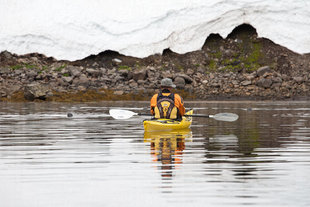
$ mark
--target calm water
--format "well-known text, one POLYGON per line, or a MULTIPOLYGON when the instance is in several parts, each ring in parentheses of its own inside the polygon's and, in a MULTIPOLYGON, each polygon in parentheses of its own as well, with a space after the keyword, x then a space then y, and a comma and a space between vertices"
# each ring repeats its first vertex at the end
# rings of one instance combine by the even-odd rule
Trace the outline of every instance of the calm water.
POLYGON ((201 118, 194 118, 191 130, 172 134, 144 134, 142 120, 148 117, 136 117, 126 120, 113 120, 108 114, 108 110, 113 107, 127 109, 139 112, 146 112, 147 102, 103 102, 99 103, 76 104, 56 103, 30 103, 24 104, 0 103, 0 195, 1 207, 60 207, 149 206, 249 206, 310 206, 310 102, 188 102, 186 108, 194 108, 196 113, 205 114, 213 114, 223 112, 237 113, 240 119, 235 122, 224 122, 201 118), (67 117, 68 112, 74 113, 72 118, 67 117))

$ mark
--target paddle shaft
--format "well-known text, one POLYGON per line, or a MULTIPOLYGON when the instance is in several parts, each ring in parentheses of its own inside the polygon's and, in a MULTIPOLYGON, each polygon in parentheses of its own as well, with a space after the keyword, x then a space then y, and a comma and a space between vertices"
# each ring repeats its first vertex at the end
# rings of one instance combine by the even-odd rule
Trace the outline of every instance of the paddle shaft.
MULTIPOLYGON (((182 116, 189 117, 197 117, 210 118, 210 115, 205 115, 197 114, 189 115, 186 114, 182 116)), ((151 114, 143 113, 139 113, 136 115, 147 116, 153 116, 151 114)))
MULTIPOLYGON (((186 114, 183 116, 188 117, 194 117, 211 118, 220 121, 228 121, 230 122, 235 121, 238 119, 238 115, 237 114, 229 113, 219 113, 217 114, 212 115, 196 114, 192 115, 186 114)), ((135 115, 146 116, 153 116, 149 113, 136 113, 128 110, 116 109, 113 109, 109 110, 109 112, 112 117, 116 119, 126 119, 130 118, 135 115)), ((68 117, 70 117, 70 114, 68 114, 68 117)))

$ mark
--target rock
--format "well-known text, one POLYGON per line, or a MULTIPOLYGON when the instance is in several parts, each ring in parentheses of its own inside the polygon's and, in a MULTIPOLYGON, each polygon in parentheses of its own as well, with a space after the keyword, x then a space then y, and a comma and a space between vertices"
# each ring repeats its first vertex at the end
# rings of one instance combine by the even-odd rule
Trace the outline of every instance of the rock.
POLYGON ((128 78, 129 71, 125 69, 121 69, 123 70, 119 70, 120 75, 126 78, 127 76, 128 78))
POLYGON ((262 67, 261 67, 257 70, 257 74, 258 76, 262 76, 266 73, 270 73, 271 71, 270 67, 268 66, 264 66, 262 67))
POLYGON ((129 86, 132 88, 137 88, 138 87, 138 83, 134 81, 133 81, 129 83, 129 86))
POLYGON ((300 84, 304 82, 304 78, 302 77, 293 77, 293 80, 299 84, 300 84))
POLYGON ((50 89, 47 85, 38 83, 32 83, 34 84, 29 84, 25 86, 24 91, 24 98, 27 100, 32 101, 36 99, 39 99, 44 100, 51 94, 51 90, 50 89))
POLYGON ((192 85, 186 85, 184 90, 191 94, 192 93, 194 92, 194 89, 192 85))
POLYGON ((81 76, 79 78, 79 82, 82 84, 88 83, 89 81, 89 80, 85 74, 81 74, 81 76))
POLYGON ((6 97, 8 95, 6 89, 7 88, 1 87, 0 88, 0 97, 6 97))
POLYGON ((119 96, 124 94, 124 91, 120 90, 118 91, 116 91, 112 94, 117 95, 119 96))
POLYGON ((81 70, 79 68, 72 66, 68 66, 67 69, 70 75, 73 77, 79 76, 81 74, 81 70))
POLYGON ((143 70, 135 71, 133 73, 133 78, 135 81, 142 80, 146 79, 147 74, 146 69, 141 69, 143 70))
POLYGON ((11 84, 11 86, 7 88, 7 92, 9 96, 10 95, 22 89, 22 84, 18 82, 17 83, 11 84))
POLYGON ((71 76, 67 76, 69 77, 62 77, 62 80, 67 83, 72 83, 73 79, 71 76))
POLYGON ((204 69, 206 68, 199 67, 197 71, 198 72, 202 74, 204 74, 206 70, 204 69))
POLYGON ((208 80, 204 80, 203 79, 202 84, 206 85, 210 82, 208 80))
POLYGON ((143 85, 145 82, 145 80, 139 80, 137 81, 138 85, 143 85))
POLYGON ((188 69, 186 73, 188 75, 193 75, 195 71, 191 69, 188 69))
POLYGON ((272 80, 273 83, 282 83, 282 79, 279 77, 273 77, 272 80))
POLYGON ((181 74, 177 74, 175 75, 175 79, 178 77, 180 77, 184 79, 187 84, 191 84, 194 80, 189 76, 185 74, 179 73, 181 74))
POLYGON ((272 84, 272 80, 270 79, 262 78, 257 82, 257 86, 265 88, 270 88, 272 84))
POLYGON ((177 88, 182 89, 186 88, 185 87, 185 83, 186 85, 185 79, 182 77, 179 76, 174 79, 174 84, 175 84, 177 88))
POLYGON ((13 57, 11 53, 5 50, 6 51, 4 51, 0 54, 2 55, 7 59, 11 59, 13 57))
POLYGON ((102 75, 101 70, 91 69, 93 68, 87 68, 86 71, 89 75, 93 77, 97 77, 102 75))
POLYGON ((249 80, 246 80, 242 82, 241 83, 242 86, 247 86, 252 84, 253 83, 249 80))
POLYGON ((276 82, 272 84, 272 88, 277 88, 281 87, 282 84, 280 82, 276 82))
POLYGON ((80 85, 80 86, 77 87, 78 91, 85 92, 87 90, 86 87, 80 85))
POLYGON ((0 74, 2 75, 6 75, 11 73, 11 70, 8 68, 0 68, 0 74))
POLYGON ((37 76, 37 72, 33 70, 31 70, 27 72, 26 75, 28 79, 32 80, 37 76))
POLYGON ((253 74, 249 74, 245 75, 245 78, 250 81, 254 79, 255 77, 255 75, 253 74))

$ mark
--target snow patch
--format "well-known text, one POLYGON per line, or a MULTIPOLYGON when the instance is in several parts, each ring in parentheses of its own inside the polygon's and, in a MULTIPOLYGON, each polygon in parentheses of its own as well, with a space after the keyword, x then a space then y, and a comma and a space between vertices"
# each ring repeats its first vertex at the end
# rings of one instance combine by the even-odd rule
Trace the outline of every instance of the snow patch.
POLYGON ((212 33, 218 33, 225 38, 236 27, 245 23, 255 27, 259 36, 267 38, 298 53, 310 53, 310 4, 305 1, 283 0, 262 0, 258 1, 248 0, 233 0, 229 1, 223 0, 159 0, 155 1, 125 0, 56 0, 52 1, 30 0, 0 0, 0 51, 7 50, 14 53, 23 54, 35 52, 40 53, 60 59, 73 60, 81 59, 93 54, 97 54, 106 50, 114 50, 123 54, 141 58, 158 53, 162 53, 164 49, 169 48, 174 52, 183 53, 201 49, 207 37, 212 33))

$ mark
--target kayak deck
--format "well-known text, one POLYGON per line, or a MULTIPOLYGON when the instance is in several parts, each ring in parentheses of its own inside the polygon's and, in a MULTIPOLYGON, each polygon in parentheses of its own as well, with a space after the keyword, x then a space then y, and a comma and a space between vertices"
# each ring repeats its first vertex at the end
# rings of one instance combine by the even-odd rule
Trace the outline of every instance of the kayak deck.
MULTIPOLYGON (((143 122, 144 128, 144 129, 146 132, 155 131, 167 131, 184 129, 189 128, 192 122, 192 117, 188 117, 183 116, 181 121, 174 120, 168 119, 162 119, 146 120, 143 122)), ((193 114, 193 110, 191 110, 187 112, 186 115, 191 115, 193 114)))

